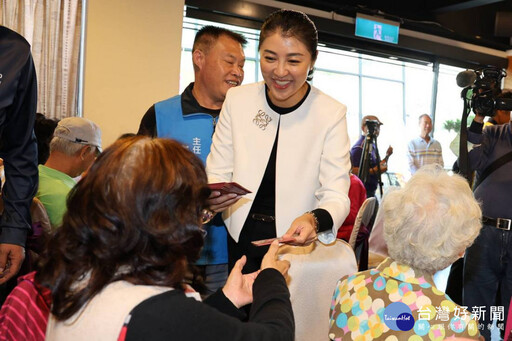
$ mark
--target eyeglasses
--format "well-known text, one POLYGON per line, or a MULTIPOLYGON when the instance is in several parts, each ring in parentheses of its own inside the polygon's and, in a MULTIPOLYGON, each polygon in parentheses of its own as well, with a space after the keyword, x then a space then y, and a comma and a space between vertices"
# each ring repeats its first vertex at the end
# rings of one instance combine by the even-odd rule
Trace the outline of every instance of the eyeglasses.
POLYGON ((207 235, 207 231, 201 227, 199 227, 199 230, 202 235, 202 236, 204 239, 207 235))
POLYGON ((216 213, 206 208, 202 210, 201 215, 201 224, 206 224, 211 221, 214 217, 216 213))

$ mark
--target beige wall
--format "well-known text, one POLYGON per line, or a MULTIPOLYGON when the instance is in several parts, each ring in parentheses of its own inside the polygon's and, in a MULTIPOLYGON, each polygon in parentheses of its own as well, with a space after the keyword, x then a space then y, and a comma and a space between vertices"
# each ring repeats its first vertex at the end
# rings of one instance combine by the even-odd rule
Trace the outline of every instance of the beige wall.
POLYGON ((505 78, 504 87, 504 88, 508 89, 512 89, 512 50, 508 50, 507 53, 508 62, 507 73, 507 77, 505 78))
POLYGON ((121 134, 129 132, 136 133, 142 116, 153 103, 178 93, 184 0, 88 0, 85 57, 84 96, 84 117, 96 122, 101 128, 103 133, 103 147, 107 147, 121 134))

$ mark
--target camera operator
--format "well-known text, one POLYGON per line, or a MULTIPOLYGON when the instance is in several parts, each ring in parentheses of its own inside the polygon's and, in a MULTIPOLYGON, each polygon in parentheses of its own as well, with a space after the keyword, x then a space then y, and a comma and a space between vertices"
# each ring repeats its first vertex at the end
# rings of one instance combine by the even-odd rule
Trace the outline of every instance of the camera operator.
MULTIPOLYGON (((488 121, 484 123, 484 128, 488 126, 496 125, 500 125, 509 123, 510 119, 511 112, 507 110, 495 110, 495 114, 494 115, 490 117, 488 121)), ((495 97, 498 99, 503 98, 512 99, 512 90, 510 90, 504 89, 500 94, 495 97)), ((483 116, 479 115, 481 116, 476 117, 477 121, 477 122, 482 123, 483 116)))
MULTIPOLYGON (((476 115, 468 131, 468 140, 476 144, 469 154, 469 168, 477 172, 477 180, 474 190, 475 197, 482 205, 482 218, 483 228, 472 246, 467 249, 464 262, 464 274, 463 305, 470 307, 480 307, 485 306, 486 315, 478 321, 486 326, 490 322, 491 306, 504 307, 504 320, 506 320, 512 291, 512 233, 511 229, 512 210, 509 206, 512 202, 512 123, 490 126, 483 129, 484 115, 475 109, 476 115)), ((510 118, 510 110, 493 110, 495 122, 499 123, 503 116, 510 118)), ((504 90, 496 99, 505 98, 512 98, 512 92, 504 90)), ((486 328, 480 332, 486 339, 490 339, 490 331, 486 328)), ((504 323, 501 319, 497 323, 504 323)))
POLYGON ((387 161, 389 157, 393 152, 393 148, 389 146, 386 152, 386 157, 380 163, 380 167, 378 167, 379 160, 381 160, 377 150, 376 140, 379 135, 381 123, 377 116, 367 115, 362 118, 362 126, 361 124, 362 135, 352 147, 350 152, 352 165, 353 164, 352 173, 359 176, 364 183, 367 193, 367 197, 375 197, 375 193, 380 180, 380 174, 381 174, 387 171, 387 161), (369 157, 369 165, 368 172, 365 182, 359 174, 359 166, 363 157, 369 157), (369 132, 372 136, 372 142, 371 151, 368 156, 363 155, 364 144, 369 132), (369 125, 371 129, 368 129, 369 125))

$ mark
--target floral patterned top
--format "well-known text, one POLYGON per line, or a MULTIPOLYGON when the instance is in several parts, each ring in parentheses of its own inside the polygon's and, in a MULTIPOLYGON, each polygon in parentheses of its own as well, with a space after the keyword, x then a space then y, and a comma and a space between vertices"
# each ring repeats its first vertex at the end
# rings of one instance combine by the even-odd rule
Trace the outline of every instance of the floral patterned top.
POLYGON ((447 295, 436 288, 432 276, 387 258, 377 268, 361 272, 343 278, 339 281, 332 300, 330 312, 330 325, 329 336, 330 340, 371 340, 376 339, 389 341, 396 340, 441 340, 452 337, 463 337, 471 339, 479 339, 478 323, 465 307, 460 307, 450 299, 447 295))

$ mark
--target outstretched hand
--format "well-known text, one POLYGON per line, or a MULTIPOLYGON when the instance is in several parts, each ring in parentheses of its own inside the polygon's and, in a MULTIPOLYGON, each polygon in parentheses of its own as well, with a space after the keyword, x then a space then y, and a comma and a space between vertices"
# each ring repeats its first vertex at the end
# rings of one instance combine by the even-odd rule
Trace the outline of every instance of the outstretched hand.
POLYGON ((288 270, 290 266, 289 262, 285 260, 278 260, 279 241, 275 240, 270 246, 262 261, 261 270, 269 268, 273 268, 279 271, 286 278, 288 270))
POLYGON ((279 241, 275 240, 270 246, 262 261, 261 270, 248 274, 242 274, 242 270, 245 265, 247 260, 245 255, 240 258, 235 264, 229 276, 225 285, 222 290, 225 296, 238 308, 253 302, 253 294, 252 290, 254 282, 260 271, 269 268, 273 268, 277 270, 286 278, 290 263, 285 260, 278 260, 279 241))
POLYGON ((317 239, 316 226, 315 228, 316 223, 314 218, 311 213, 306 213, 301 216, 295 219, 286 233, 281 237, 286 238, 295 238, 295 242, 289 244, 295 245, 306 246, 313 242, 317 239))
POLYGON ((253 302, 253 298, 252 291, 253 284, 259 272, 258 271, 248 274, 243 275, 242 270, 246 262, 246 256, 242 256, 235 264, 229 276, 225 285, 222 290, 225 296, 238 308, 253 302))

